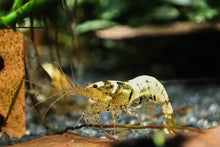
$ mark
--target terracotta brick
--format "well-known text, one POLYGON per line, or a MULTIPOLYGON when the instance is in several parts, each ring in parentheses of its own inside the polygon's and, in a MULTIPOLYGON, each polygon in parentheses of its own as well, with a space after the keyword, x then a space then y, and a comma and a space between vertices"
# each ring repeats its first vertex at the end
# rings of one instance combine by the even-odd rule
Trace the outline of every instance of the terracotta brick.
POLYGON ((24 58, 24 40, 22 35, 20 32, 16 32, 12 30, 8 30, 4 29, 6 30, 0 30, 0 54, 1 58, 0 63, 1 61, 0 68, 0 115, 4 117, 5 120, 9 112, 8 120, 7 118, 6 122, 6 126, 0 126, 2 131, 0 135, 1 136, 3 132, 7 132, 10 136, 11 137, 16 137, 20 138, 25 132, 25 97, 24 82, 23 78, 25 73, 24 58), (12 107, 10 114, 9 111, 10 108, 14 101, 13 109, 12 107), (18 89, 19 93, 17 97, 15 97, 15 94, 18 89), (20 90, 19 88, 20 85, 20 90))

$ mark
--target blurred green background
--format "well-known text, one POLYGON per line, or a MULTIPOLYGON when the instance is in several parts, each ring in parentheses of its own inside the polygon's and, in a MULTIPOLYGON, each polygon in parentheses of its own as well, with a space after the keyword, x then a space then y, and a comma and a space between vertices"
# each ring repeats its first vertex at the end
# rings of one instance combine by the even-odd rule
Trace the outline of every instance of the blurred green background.
POLYGON ((12 28, 22 31, 24 35, 32 39, 37 47, 40 55, 41 62, 49 61, 52 62, 56 61, 63 67, 66 72, 70 74, 70 66, 74 66, 74 71, 78 79, 93 79, 102 80, 110 78, 124 80, 143 74, 155 76, 162 80, 179 79, 184 79, 211 78, 218 79, 220 74, 220 66, 218 48, 219 50, 220 32, 219 14, 220 10, 220 1, 216 0, 139 0, 135 1, 129 0, 28 0, 0 0, 0 24, 2 28, 12 28), (107 32, 102 31, 107 29, 111 30, 107 32))

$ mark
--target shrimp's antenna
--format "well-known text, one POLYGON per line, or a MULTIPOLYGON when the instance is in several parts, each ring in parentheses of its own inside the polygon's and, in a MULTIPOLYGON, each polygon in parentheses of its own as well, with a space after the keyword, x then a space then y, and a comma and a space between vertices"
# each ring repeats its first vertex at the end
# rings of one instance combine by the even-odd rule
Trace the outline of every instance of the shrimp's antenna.
POLYGON ((60 65, 60 64, 55 61, 54 62, 58 67, 61 72, 64 73, 60 65))
POLYGON ((54 94, 44 100, 37 103, 32 106, 31 105, 31 109, 32 109, 40 104, 45 102, 51 99, 51 98, 55 98, 53 97, 57 95, 58 94, 54 94))
POLYGON ((54 104, 61 99, 66 95, 70 94, 72 91, 73 90, 69 90, 68 92, 63 95, 59 97, 53 102, 52 102, 46 110, 44 114, 43 115, 42 119, 43 121, 47 113, 53 104, 54 104))
POLYGON ((73 62, 71 62, 71 72, 73 80, 73 82, 75 87, 78 87, 76 83, 76 80, 74 79, 76 79, 73 72, 73 62))
MULTIPOLYGON (((58 67, 61 72, 65 75, 66 75, 59 64, 60 63, 54 62, 58 67)), ((67 76, 64 78, 66 78, 68 82, 71 86, 72 87, 74 87, 69 78, 67 76)), ((74 85, 75 85, 75 84, 74 83, 74 85)))
MULTIPOLYGON (((43 85, 38 84, 35 82, 25 79, 23 80, 26 82, 32 84, 38 87, 48 87, 46 86, 42 84, 43 85)), ((57 91, 57 88, 47 86, 51 89, 57 91)))
POLYGON ((85 116, 84 112, 83 112, 79 119, 75 122, 74 127, 74 129, 77 125, 82 119, 83 117, 84 119, 84 114, 85 116))

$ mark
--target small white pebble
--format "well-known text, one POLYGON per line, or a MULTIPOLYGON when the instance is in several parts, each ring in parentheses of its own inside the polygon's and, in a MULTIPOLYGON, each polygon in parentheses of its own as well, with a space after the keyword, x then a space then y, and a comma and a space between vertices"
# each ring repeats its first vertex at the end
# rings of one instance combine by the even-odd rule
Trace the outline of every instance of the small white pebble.
POLYGON ((213 123, 212 121, 212 127, 214 127, 218 126, 218 122, 214 121, 213 123))
POLYGON ((25 132, 26 135, 30 135, 31 133, 31 132, 28 128, 25 132))
POLYGON ((219 108, 218 104, 213 104, 209 107, 209 111, 213 112, 211 113, 216 113, 217 112, 219 108))
POLYGON ((136 123, 136 120, 132 119, 130 122, 131 126, 132 125, 136 123))

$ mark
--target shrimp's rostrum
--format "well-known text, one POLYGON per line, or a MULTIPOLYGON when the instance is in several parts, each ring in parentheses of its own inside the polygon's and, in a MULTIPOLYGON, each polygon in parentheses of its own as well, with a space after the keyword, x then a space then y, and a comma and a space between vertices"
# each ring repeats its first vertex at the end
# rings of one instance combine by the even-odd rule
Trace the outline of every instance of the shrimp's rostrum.
MULTIPOLYGON (((72 94, 81 95, 90 98, 91 102, 88 108, 87 114, 85 116, 86 119, 92 119, 94 124, 98 123, 101 112, 112 112, 112 118, 114 122, 123 111, 128 112, 132 115, 138 116, 134 113, 130 112, 138 107, 147 106, 152 104, 153 105, 161 106, 162 110, 164 114, 164 126, 171 132, 172 126, 175 126, 175 122, 173 112, 173 110, 166 91, 164 87, 156 78, 150 76, 142 75, 144 76, 139 76, 135 78, 125 82, 121 81, 117 81, 111 80, 105 82, 101 81, 94 83, 89 83, 86 88, 73 87, 72 94), (134 107, 134 102, 136 104, 134 107)), ((153 114, 148 114, 151 115, 153 114)))

